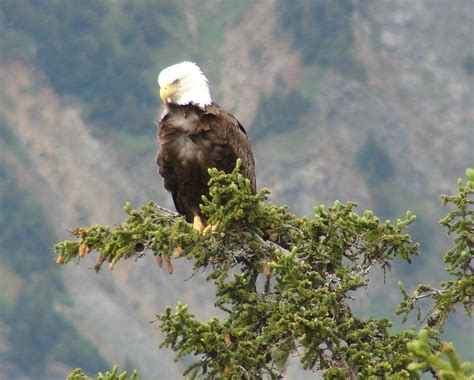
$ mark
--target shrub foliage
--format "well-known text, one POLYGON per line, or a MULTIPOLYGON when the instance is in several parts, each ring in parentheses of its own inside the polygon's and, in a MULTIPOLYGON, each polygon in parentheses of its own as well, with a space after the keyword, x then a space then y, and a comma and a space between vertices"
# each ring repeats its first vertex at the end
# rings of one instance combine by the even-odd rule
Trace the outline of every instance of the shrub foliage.
MULTIPOLYGON (((249 181, 239 174, 239 162, 233 173, 227 174, 211 168, 210 197, 203 199, 202 210, 213 230, 204 235, 198 233, 178 215, 162 208, 152 202, 136 210, 128 204, 124 208, 129 217, 123 224, 115 226, 96 226, 73 229, 74 239, 57 243, 54 247, 59 265, 76 260, 90 252, 97 251, 97 272, 107 261, 111 270, 120 260, 152 253, 161 267, 165 263, 168 272, 173 273, 173 261, 182 256, 191 260, 196 271, 208 268, 208 280, 214 284, 217 298, 215 305, 224 312, 224 317, 201 322, 184 303, 156 315, 165 338, 160 346, 174 349, 177 359, 193 354, 197 358, 184 373, 192 378, 262 379, 282 377, 290 356, 297 356, 305 369, 322 372, 326 379, 355 379, 360 378, 417 379, 424 370, 436 372, 439 368, 431 362, 420 366, 420 350, 413 348, 421 338, 412 328, 394 334, 390 330, 392 322, 386 319, 362 318, 355 315, 349 302, 354 291, 367 285, 369 273, 379 267, 385 268, 397 257, 408 262, 418 251, 418 245, 413 243, 406 229, 416 218, 409 211, 403 220, 381 222, 370 210, 358 215, 354 210, 356 204, 335 202, 331 207, 317 206, 312 217, 297 217, 286 209, 265 201, 269 192, 265 188, 254 195, 251 191, 249 181)), ((441 293, 425 286, 421 287, 434 301, 432 310, 438 310, 438 324, 426 330, 434 337, 453 304, 461 302, 469 313, 472 305, 472 266, 472 211, 467 210, 474 186, 472 180, 465 185, 460 181, 460 195, 442 199, 453 202, 458 209, 441 222, 452 232, 458 231, 454 249, 447 253, 448 270, 459 277, 443 284, 441 293), (438 294, 445 294, 449 288, 450 302, 440 302, 438 294)), ((402 287, 404 299, 399 312, 408 313, 416 302, 419 291, 411 295, 402 287)), ((429 352, 442 352, 443 348, 434 342, 429 352)))

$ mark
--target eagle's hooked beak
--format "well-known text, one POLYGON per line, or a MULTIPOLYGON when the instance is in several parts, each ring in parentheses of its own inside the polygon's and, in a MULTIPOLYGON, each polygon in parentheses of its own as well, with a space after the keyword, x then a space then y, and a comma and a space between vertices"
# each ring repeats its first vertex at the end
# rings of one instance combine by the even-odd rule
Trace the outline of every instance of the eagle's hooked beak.
POLYGON ((166 103, 169 98, 176 92, 176 86, 172 84, 171 85, 165 86, 161 88, 160 89, 160 97, 163 103, 166 103))

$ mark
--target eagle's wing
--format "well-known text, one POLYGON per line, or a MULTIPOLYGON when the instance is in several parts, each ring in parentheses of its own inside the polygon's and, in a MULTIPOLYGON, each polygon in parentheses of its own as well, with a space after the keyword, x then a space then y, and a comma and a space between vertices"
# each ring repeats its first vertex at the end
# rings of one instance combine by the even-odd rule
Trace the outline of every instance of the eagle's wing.
POLYGON ((237 158, 241 158, 241 165, 240 170, 242 175, 249 179, 254 193, 256 192, 256 186, 255 163, 249 138, 244 128, 235 117, 221 108, 221 107, 214 103, 210 106, 206 107, 203 119, 204 123, 208 124, 207 134, 214 145, 223 147, 222 155, 218 169, 229 172, 234 169, 237 158))

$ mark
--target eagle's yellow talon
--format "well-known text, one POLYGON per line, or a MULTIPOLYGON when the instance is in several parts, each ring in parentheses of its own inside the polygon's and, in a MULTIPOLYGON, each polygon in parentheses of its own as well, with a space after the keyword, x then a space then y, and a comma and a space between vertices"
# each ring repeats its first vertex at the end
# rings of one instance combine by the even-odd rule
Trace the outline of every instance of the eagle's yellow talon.
POLYGON ((206 226, 204 229, 202 234, 204 235, 208 233, 208 232, 212 232, 216 231, 217 227, 218 227, 219 223, 215 223, 217 224, 211 224, 206 226))
POLYGON ((218 223, 214 224, 210 224, 206 226, 199 215, 195 215, 194 217, 193 224, 193 228, 198 231, 201 235, 204 235, 210 232, 214 232, 217 228, 218 227, 218 223))
POLYGON ((206 228, 199 215, 195 215, 197 216, 194 216, 193 226, 195 230, 197 230, 200 234, 204 234, 205 228, 206 228))

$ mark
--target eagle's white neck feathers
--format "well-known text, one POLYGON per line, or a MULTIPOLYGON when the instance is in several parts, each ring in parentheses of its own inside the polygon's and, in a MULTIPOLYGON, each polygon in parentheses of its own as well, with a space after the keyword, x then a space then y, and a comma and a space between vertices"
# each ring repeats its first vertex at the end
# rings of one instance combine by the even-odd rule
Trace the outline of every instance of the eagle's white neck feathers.
POLYGON ((158 83, 161 89, 166 89, 170 95, 164 99, 165 103, 170 103, 179 105, 194 104, 202 108, 206 107, 212 103, 208 81, 198 66, 192 62, 185 61, 180 63, 170 66, 162 70, 158 77, 158 83))

